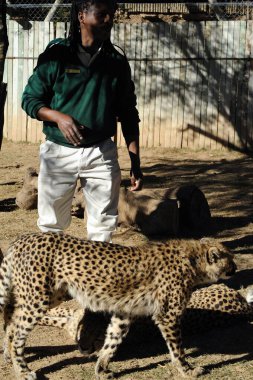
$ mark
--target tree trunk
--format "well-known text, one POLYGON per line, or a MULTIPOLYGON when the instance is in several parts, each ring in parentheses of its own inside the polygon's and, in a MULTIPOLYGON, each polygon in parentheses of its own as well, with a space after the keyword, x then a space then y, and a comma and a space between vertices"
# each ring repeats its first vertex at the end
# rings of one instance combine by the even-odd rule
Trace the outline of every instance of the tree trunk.
POLYGON ((6 0, 1 0, 0 9, 0 150, 1 148, 2 140, 3 136, 4 114, 4 108, 6 97, 7 92, 6 90, 7 86, 6 83, 3 83, 3 76, 5 59, 8 47, 8 40, 6 22, 6 0))

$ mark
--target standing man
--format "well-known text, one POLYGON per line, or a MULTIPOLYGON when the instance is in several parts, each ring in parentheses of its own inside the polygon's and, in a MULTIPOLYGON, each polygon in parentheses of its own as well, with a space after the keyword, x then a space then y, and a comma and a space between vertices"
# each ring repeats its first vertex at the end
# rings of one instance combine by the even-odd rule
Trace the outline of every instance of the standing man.
POLYGON ((142 188, 142 173, 140 168, 139 147, 139 120, 133 83, 131 79, 130 67, 127 59, 114 48, 110 40, 110 36, 117 0, 75 0, 72 4, 69 38, 53 40, 40 56, 37 65, 24 91, 22 99, 22 107, 31 117, 43 121, 43 130, 47 141, 40 146, 40 169, 38 183, 38 226, 42 232, 50 231, 57 232, 62 231, 69 226, 71 219, 71 206, 77 179, 80 178, 86 202, 87 222, 87 233, 88 239, 104 241, 110 241, 117 224, 117 211, 121 176, 117 156, 117 149, 111 138, 116 133, 116 121, 119 120, 129 153, 131 164, 131 188, 134 192, 142 188))

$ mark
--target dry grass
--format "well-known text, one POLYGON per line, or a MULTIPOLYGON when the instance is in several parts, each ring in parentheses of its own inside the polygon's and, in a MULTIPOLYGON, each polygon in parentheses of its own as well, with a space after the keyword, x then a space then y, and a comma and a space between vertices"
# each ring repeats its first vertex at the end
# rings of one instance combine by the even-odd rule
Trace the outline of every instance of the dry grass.
MULTIPOLYGON (((143 150, 142 159, 146 187, 175 188, 180 185, 193 184, 199 186, 206 196, 212 212, 212 225, 210 230, 205 232, 224 242, 235 252, 239 271, 228 284, 238 289, 253 283, 253 236, 252 232, 253 198, 253 162, 250 157, 231 152, 214 152, 204 151, 194 152, 163 149, 143 150)), ((223 329, 210 331, 204 334, 185 337, 184 343, 189 361, 194 365, 203 365, 207 372, 202 378, 216 380, 226 379, 233 380, 253 380, 253 327, 250 323, 223 329)), ((20 210, 15 205, 16 193, 21 187, 26 168, 30 166, 38 168, 38 146, 30 144, 16 144, 4 141, 1 153, 0 174, 0 245, 4 251, 11 240, 24 233, 36 231, 37 212, 20 210)), ((37 327, 29 338, 27 352, 29 366, 39 372, 39 379, 61 380, 90 380, 94 378, 94 360, 88 361, 79 353, 66 332, 51 328, 37 327)), ((169 363, 166 348, 157 331, 143 328, 143 331, 132 331, 121 348, 111 367, 119 373, 119 378, 123 380, 167 380, 169 375, 178 379, 169 363)), ((114 241, 123 244, 140 244, 147 239, 131 229, 125 232, 119 231, 115 234, 114 241)), ((127 184, 129 169, 129 161, 125 149, 118 149, 123 178, 123 184, 127 184)), ((74 235, 86 237, 83 220, 74 217, 68 232, 74 235)), ((11 366, 5 365, 1 355, 0 360, 0 379, 13 380, 14 376, 11 366)), ((0 341, 3 337, 3 331, 0 325, 0 341)), ((192 235, 187 230, 186 235, 192 235)))

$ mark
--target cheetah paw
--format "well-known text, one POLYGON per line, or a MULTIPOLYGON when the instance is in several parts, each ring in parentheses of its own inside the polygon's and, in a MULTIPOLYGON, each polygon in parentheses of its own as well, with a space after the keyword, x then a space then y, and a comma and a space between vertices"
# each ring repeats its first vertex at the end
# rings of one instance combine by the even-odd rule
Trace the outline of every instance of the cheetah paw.
POLYGON ((115 374, 112 371, 106 370, 100 373, 100 374, 96 376, 96 380, 110 380, 115 378, 115 374))
POLYGON ((31 371, 32 372, 24 373, 26 374, 21 374, 18 378, 21 380, 36 380, 37 378, 37 377, 36 373, 31 371))
POLYGON ((192 379, 201 376, 204 372, 204 368, 200 367, 193 367, 187 363, 185 363, 185 364, 183 367, 178 365, 176 367, 181 376, 179 377, 181 378, 188 379, 192 379))
POLYGON ((202 367, 194 367, 196 368, 189 369, 186 373, 186 377, 195 378, 201 376, 204 372, 204 368, 202 367))
POLYGON ((25 380, 36 380, 37 378, 37 376, 35 372, 30 372, 28 375, 27 379, 25 380))
POLYGON ((197 367, 193 369, 193 376, 196 377, 203 375, 205 371, 203 367, 197 367))

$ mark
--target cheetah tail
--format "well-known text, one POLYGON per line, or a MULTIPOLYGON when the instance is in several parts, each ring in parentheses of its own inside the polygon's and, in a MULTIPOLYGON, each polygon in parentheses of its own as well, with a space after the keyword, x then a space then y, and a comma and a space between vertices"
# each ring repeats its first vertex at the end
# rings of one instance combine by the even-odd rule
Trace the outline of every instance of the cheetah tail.
POLYGON ((0 269, 0 312, 2 312, 4 307, 7 302, 9 298, 12 286, 11 282, 12 266, 12 262, 11 257, 12 256, 9 255, 5 256, 2 262, 0 269))

